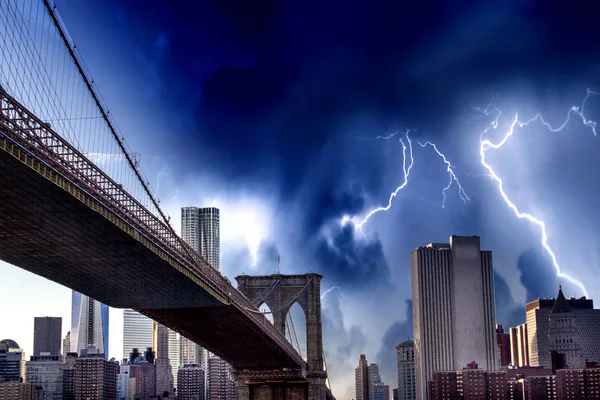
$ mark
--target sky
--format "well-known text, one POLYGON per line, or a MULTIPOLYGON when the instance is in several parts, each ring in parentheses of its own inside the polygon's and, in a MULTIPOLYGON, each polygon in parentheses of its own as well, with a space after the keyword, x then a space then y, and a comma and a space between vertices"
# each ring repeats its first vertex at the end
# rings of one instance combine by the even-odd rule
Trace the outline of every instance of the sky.
MULTIPOLYGON (((282 273, 318 272, 323 274, 322 293, 335 286, 323 299, 323 327, 326 358, 334 394, 339 398, 354 398, 353 370, 361 353, 380 365, 383 381, 395 388, 395 345, 412 335, 409 255, 417 246, 446 241, 451 234, 481 236, 482 248, 493 251, 497 322, 509 327, 524 322, 524 303, 538 297, 554 297, 561 282, 567 295, 583 295, 581 288, 557 277, 550 257, 541 244, 540 226, 517 218, 501 197, 498 184, 481 165, 480 136, 502 110, 496 129, 489 129, 483 139, 500 143, 516 116, 525 122, 540 112, 552 127, 559 127, 570 114, 571 121, 557 133, 537 121, 516 129, 503 148, 486 150, 486 160, 503 181, 503 190, 518 209, 544 221, 549 243, 562 269, 583 283, 591 299, 600 296, 598 229, 600 184, 596 178, 600 140, 570 107, 581 105, 589 89, 600 92, 600 45, 595 27, 597 11, 589 3, 527 0, 431 2, 359 1, 202 1, 171 4, 149 0, 141 8, 137 2, 56 0, 57 8, 112 115, 135 152, 141 154, 141 166, 178 229, 181 206, 218 206, 221 210, 221 270, 230 278, 242 272, 256 274, 275 272, 279 253, 282 273), (409 159, 407 129, 415 160, 405 187, 392 200, 389 210, 375 213, 359 230, 356 225, 372 210, 387 205, 391 194, 402 184, 409 159), (429 140, 446 156, 466 196, 460 197, 457 181, 442 195, 450 179, 445 162, 432 148, 419 146, 429 140)), ((7 264, 0 264, 0 302, 14 305, 0 325, 0 336, 14 339, 31 353, 34 315, 62 315, 64 334, 69 326, 70 290, 7 264)), ((110 356, 121 357, 122 311, 110 310, 110 356)), ((600 120, 600 96, 589 95, 584 112, 586 121, 600 120)))

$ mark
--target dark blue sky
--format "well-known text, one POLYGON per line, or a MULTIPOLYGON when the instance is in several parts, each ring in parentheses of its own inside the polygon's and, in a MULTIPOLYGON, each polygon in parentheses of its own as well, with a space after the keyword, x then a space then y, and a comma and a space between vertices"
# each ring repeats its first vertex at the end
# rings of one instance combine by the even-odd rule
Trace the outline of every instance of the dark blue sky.
MULTIPOLYGON (((409 252, 419 245, 446 240, 450 234, 481 234, 483 247, 494 251, 498 322, 509 325, 523 322, 522 305, 526 299, 555 295, 555 273, 539 244, 540 231, 526 222, 518 222, 499 196, 497 186, 484 176, 478 159, 479 133, 490 120, 464 122, 492 100, 508 116, 492 139, 497 140, 517 110, 525 119, 541 111, 553 123, 561 123, 570 107, 581 103, 588 87, 600 91, 600 44, 596 10, 586 1, 427 1, 410 3, 394 1, 218 1, 160 2, 56 0, 57 7, 114 116, 133 148, 144 154, 142 166, 150 177, 165 169, 160 194, 164 202, 180 191, 179 205, 197 205, 207 198, 237 199, 242 209, 247 198, 262 201, 269 210, 269 231, 260 237, 259 266, 252 267, 245 246, 222 246, 223 270, 230 275, 243 271, 269 271, 278 252, 291 271, 317 270, 325 275, 324 288, 341 285, 344 298, 336 292, 324 300, 328 360, 338 396, 353 394, 352 370, 361 351, 382 364, 383 379, 394 388, 394 345, 411 334, 406 309, 410 293, 409 252), (464 205, 453 186, 445 208, 437 207, 448 178, 442 161, 429 149, 415 148, 415 166, 407 188, 395 199, 391 211, 379 214, 366 224, 367 241, 349 224, 338 223, 344 215, 362 217, 372 208, 386 203, 390 193, 402 182, 402 151, 399 142, 364 139, 411 128, 414 139, 435 141, 451 161, 471 200, 464 205)), ((550 239, 564 268, 581 279, 591 279, 599 270, 597 194, 598 140, 576 120, 563 133, 552 134, 538 124, 527 127, 504 148, 488 157, 505 180, 505 188, 520 208, 546 220, 550 239)), ((587 117, 600 116, 600 99, 590 98, 587 117)), ((600 285, 589 283, 589 294, 600 293, 600 285)))

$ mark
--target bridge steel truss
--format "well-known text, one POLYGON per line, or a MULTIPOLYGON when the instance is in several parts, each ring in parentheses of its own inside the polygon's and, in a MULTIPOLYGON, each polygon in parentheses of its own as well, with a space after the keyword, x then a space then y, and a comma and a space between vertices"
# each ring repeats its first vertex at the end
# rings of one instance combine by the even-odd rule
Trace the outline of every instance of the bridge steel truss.
POLYGON ((264 332, 303 370, 306 364, 300 355, 278 330, 262 315, 251 301, 231 285, 227 279, 212 267, 197 253, 178 236, 168 224, 152 213, 116 182, 78 150, 9 94, 0 85, 0 149, 25 164, 43 177, 69 193, 120 228, 216 298, 225 305, 232 305, 255 323, 256 327, 264 332))

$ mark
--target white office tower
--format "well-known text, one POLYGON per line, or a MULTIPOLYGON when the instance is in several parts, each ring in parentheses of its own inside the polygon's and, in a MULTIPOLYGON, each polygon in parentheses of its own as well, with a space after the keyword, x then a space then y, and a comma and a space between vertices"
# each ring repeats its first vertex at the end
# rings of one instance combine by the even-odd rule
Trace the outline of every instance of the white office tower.
POLYGON ((143 352, 148 348, 153 346, 153 320, 131 309, 125 309, 123 313, 123 359, 128 359, 130 354, 134 348, 136 348, 143 352))
POLYGON ((207 379, 208 383, 207 388, 207 400, 236 400, 235 383, 232 377, 231 368, 226 362, 216 356, 212 356, 208 361, 207 379))
POLYGON ((157 395, 162 396, 166 391, 170 394, 174 394, 174 377, 169 357, 169 329, 163 325, 153 321, 153 347, 156 353, 156 357, 155 361, 156 367, 156 391, 157 395))
POLYGON ((492 256, 491 251, 480 251, 480 238, 476 236, 451 236, 449 244, 432 243, 425 247, 420 247, 411 253, 411 278, 413 309, 413 319, 417 399, 422 400, 427 399, 427 384, 433 377, 434 371, 454 371, 462 369, 474 360, 482 370, 497 370, 497 363, 492 256))
MULTIPOLYGON (((218 208, 212 207, 199 208, 197 207, 183 207, 181 210, 181 216, 182 238, 214 268, 219 271, 220 261, 220 213, 218 208)), ((173 332, 168 334, 174 339, 170 343, 174 345, 175 335, 179 339, 179 345, 177 363, 172 362, 174 375, 180 366, 187 364, 198 364, 205 372, 208 365, 208 352, 200 346, 186 338, 173 332)), ((176 353, 173 349, 170 354, 171 361, 176 353)))
POLYGON ((398 400, 415 400, 416 398, 415 376, 414 357, 414 342, 408 339, 402 342, 395 347, 397 352, 397 371, 398 393, 398 400))
POLYGON ((220 220, 219 209, 214 207, 199 208, 195 207, 182 207, 181 214, 182 238, 214 268, 219 271, 220 261, 220 220))
POLYGON ((109 311, 108 306, 77 292, 72 291, 72 315, 70 341, 70 351, 82 355, 88 347, 95 347, 99 353, 108 354, 108 339, 109 311))

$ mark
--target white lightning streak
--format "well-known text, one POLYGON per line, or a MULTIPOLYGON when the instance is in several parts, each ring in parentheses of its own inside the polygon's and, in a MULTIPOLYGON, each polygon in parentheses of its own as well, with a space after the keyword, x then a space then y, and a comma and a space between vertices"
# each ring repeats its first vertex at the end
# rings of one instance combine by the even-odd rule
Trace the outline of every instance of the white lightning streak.
POLYGON ((390 209, 393 200, 397 195, 408 183, 408 179, 409 175, 414 163, 413 155, 412 142, 407 133, 405 137, 408 143, 408 147, 404 142, 403 138, 400 139, 400 143, 402 144, 403 152, 403 170, 404 180, 402 184, 396 188, 396 190, 390 194, 387 206, 378 207, 378 208, 371 210, 357 226, 361 230, 362 234, 366 237, 362 230, 362 226, 375 214, 382 211, 386 211, 390 209), (407 148, 409 150, 410 162, 407 168, 406 158, 407 156, 407 148))
POLYGON ((327 290, 322 294, 320 298, 323 299, 327 294, 336 289, 340 291, 340 296, 343 298, 345 298, 341 292, 341 287, 337 286, 333 286, 327 290))
MULTIPOLYGON (((493 143, 489 140, 483 140, 483 135, 491 129, 496 129, 498 126, 498 121, 502 114, 497 108, 492 112, 497 116, 481 134, 480 141, 480 151, 481 163, 488 172, 491 178, 497 183, 500 194, 504 201, 519 219, 525 219, 539 227, 541 231, 541 244, 551 258, 558 277, 566 279, 580 288, 586 297, 590 296, 582 283, 576 279, 561 271, 556 255, 548 243, 548 237, 545 222, 527 213, 521 212, 514 203, 510 200, 503 187, 503 181, 494 170, 491 165, 486 162, 486 151, 490 149, 496 150, 502 147, 514 133, 514 130, 517 125, 521 128, 528 125, 534 121, 538 121, 548 128, 550 132, 557 132, 563 130, 570 120, 573 113, 580 117, 584 125, 590 128, 595 136, 597 135, 596 128, 596 122, 586 118, 584 114, 584 110, 586 102, 591 96, 600 94, 588 89, 587 94, 582 103, 581 107, 574 106, 569 111, 566 119, 559 127, 555 128, 545 121, 541 114, 537 114, 532 118, 524 122, 519 121, 517 113, 505 135, 498 143, 493 143)), ((493 113, 485 110, 484 112, 487 116, 493 113)))
POLYGON ((157 174, 156 178, 157 184, 155 192, 158 194, 160 187, 160 182, 161 178, 164 174, 166 170, 166 168, 164 168, 157 174))
POLYGON ((447 198, 446 193, 450 188, 454 182, 457 184, 460 198, 465 202, 470 199, 464 190, 458 179, 453 171, 451 163, 449 162, 444 154, 440 152, 435 144, 429 141, 423 143, 416 141, 420 146, 424 148, 427 146, 431 146, 438 155, 442 158, 444 163, 447 165, 447 171, 449 175, 449 182, 447 186, 443 189, 442 194, 443 195, 442 208, 445 208, 445 203, 447 198))

